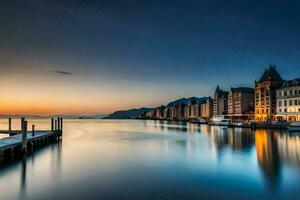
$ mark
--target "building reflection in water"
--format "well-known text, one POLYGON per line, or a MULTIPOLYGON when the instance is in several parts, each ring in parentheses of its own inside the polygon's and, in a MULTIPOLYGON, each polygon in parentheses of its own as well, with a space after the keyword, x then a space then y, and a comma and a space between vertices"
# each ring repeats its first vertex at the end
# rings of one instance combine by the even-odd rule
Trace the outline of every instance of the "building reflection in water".
MULTIPOLYGON (((257 162, 267 185, 270 189, 275 191, 278 187, 283 178, 283 166, 296 168, 300 169, 300 134, 289 134, 288 131, 268 130, 259 130, 253 131, 248 128, 232 128, 185 123, 181 122, 157 121, 154 125, 165 131, 194 133, 199 132, 203 135, 208 136, 209 140, 216 151, 216 155, 219 160, 221 160, 223 156, 229 149, 233 153, 238 152, 238 154, 242 153, 248 156, 252 153, 256 153, 257 162)), ((187 149, 188 155, 193 155, 194 151, 202 144, 198 144, 199 140, 189 139, 191 140, 176 140, 175 143, 187 149)))
POLYGON ((221 149, 224 147, 229 147, 233 150, 245 150, 249 148, 254 144, 253 135, 250 129, 234 128, 230 128, 214 127, 210 130, 214 138, 214 143, 217 148, 217 149, 221 149))
POLYGON ((206 132, 210 134, 213 138, 213 142, 216 149, 218 159, 221 159, 225 148, 229 148, 233 151, 244 151, 242 152, 252 151, 252 147, 255 145, 258 163, 262 171, 268 185, 272 189, 276 189, 281 179, 281 169, 282 165, 292 166, 300 168, 300 135, 293 135, 288 133, 288 131, 266 130, 261 130, 251 131, 250 129, 238 128, 225 128, 214 126, 202 126, 201 128, 202 132, 206 132))
MULTIPOLYGON (((184 132, 193 133, 199 133, 201 132, 201 128, 199 124, 187 123, 188 122, 174 121, 173 121, 155 120, 154 119, 152 126, 153 126, 155 130, 164 131, 184 132)), ((151 128, 151 125, 150 126, 151 128)))
POLYGON ((255 142, 256 146, 257 158, 259 164, 265 176, 269 186, 272 188, 276 188, 278 184, 280 181, 280 161, 278 152, 277 137, 278 133, 276 133, 273 131, 267 130, 269 131, 263 130, 256 130, 255 133, 255 142))

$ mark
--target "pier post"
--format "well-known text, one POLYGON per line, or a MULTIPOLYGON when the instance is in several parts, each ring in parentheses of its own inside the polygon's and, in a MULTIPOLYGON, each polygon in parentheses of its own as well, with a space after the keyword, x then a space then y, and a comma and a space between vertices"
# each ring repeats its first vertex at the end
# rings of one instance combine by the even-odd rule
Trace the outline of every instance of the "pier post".
POLYGON ((10 117, 8 120, 8 125, 9 135, 11 133, 12 127, 12 119, 10 117))
POLYGON ((58 125, 58 131, 60 131, 61 126, 60 122, 61 124, 60 117, 57 117, 58 125))
POLYGON ((51 131, 55 130, 54 129, 54 120, 55 119, 51 118, 51 131))
POLYGON ((55 123, 55 131, 59 130, 58 129, 58 122, 56 118, 55 123))
POLYGON ((32 125, 32 136, 35 136, 35 125, 32 125))
POLYGON ((61 123, 61 132, 63 129, 63 118, 62 117, 60 118, 61 122, 60 125, 61 123))
POLYGON ((23 132, 23 128, 25 120, 25 118, 23 116, 21 119, 20 130, 21 128, 21 134, 23 132))
POLYGON ((22 126, 23 124, 22 129, 22 153, 26 155, 27 151, 27 128, 28 122, 24 120, 26 119, 24 118, 22 118, 22 126))

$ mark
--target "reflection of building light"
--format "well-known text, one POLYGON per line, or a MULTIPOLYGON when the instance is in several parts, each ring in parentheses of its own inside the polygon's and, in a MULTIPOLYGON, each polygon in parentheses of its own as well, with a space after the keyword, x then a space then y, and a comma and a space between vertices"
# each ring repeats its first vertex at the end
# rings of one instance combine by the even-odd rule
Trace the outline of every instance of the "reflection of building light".
POLYGON ((267 150, 268 146, 267 141, 267 134, 265 130, 257 130, 255 133, 255 141, 256 145, 257 157, 259 162, 263 162, 263 159, 268 159, 267 156, 268 158, 267 150))
POLYGON ((300 166, 300 137, 298 136, 280 135, 278 135, 278 143, 279 155, 282 161, 287 163, 290 164, 300 166))
POLYGON ((255 137, 257 156, 258 162, 266 177, 268 182, 272 188, 277 186, 279 182, 280 178, 280 168, 278 151, 277 140, 277 133, 276 135, 273 131, 259 130, 255 132, 255 137))
POLYGON ((196 124, 189 123, 189 132, 191 133, 195 133, 195 128, 196 130, 195 125, 196 124))

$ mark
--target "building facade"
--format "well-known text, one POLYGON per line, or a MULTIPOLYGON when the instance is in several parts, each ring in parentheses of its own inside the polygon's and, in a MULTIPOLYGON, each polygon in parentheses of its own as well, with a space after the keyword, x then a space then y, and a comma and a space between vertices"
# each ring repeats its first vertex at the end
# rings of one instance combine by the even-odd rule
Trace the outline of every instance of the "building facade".
POLYGON ((213 115, 215 116, 226 115, 228 112, 228 92, 220 89, 218 85, 215 91, 213 102, 213 115))
POLYGON ((253 88, 243 87, 240 87, 236 88, 231 88, 228 95, 228 116, 233 119, 238 119, 245 120, 250 119, 254 117, 254 90, 253 88))
POLYGON ((255 120, 260 122, 264 122, 268 121, 275 120, 276 110, 276 90, 280 88, 281 88, 282 85, 284 81, 276 70, 276 67, 271 65, 267 68, 266 68, 262 76, 259 80, 260 81, 255 81, 255 120))
POLYGON ((277 114, 276 116, 277 120, 299 121, 300 121, 300 78, 284 82, 281 88, 277 90, 277 114))
POLYGON ((200 105, 200 117, 203 118, 208 119, 212 118, 213 114, 213 100, 210 96, 206 101, 206 102, 200 105))

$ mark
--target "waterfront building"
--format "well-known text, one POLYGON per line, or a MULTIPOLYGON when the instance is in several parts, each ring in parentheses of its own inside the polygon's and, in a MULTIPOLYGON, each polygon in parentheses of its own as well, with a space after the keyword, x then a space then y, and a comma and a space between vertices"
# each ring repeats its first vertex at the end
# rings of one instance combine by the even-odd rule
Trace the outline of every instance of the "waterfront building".
POLYGON ((163 117, 163 113, 165 106, 159 106, 161 107, 157 107, 155 110, 155 118, 158 119, 162 119, 163 117))
POLYGON ((185 105, 184 108, 184 119, 189 119, 190 114, 190 110, 188 105, 185 105))
POLYGON ((213 107, 213 115, 215 116, 226 115, 228 112, 228 92, 220 89, 218 85, 215 91, 213 107))
POLYGON ((167 107, 165 107, 163 111, 163 118, 166 119, 170 118, 169 115, 169 108, 167 107))
POLYGON ((188 104, 189 109, 188 118, 198 117, 197 116, 199 112, 199 109, 198 102, 194 99, 193 99, 189 101, 188 104))
POLYGON ((147 119, 151 119, 155 118, 155 110, 152 110, 150 111, 145 114, 145 118, 147 119))
POLYGON ((300 78, 299 78, 289 81, 285 81, 280 89, 277 90, 277 113, 276 117, 278 120, 299 121, 300 121, 300 78))
POLYGON ((266 68, 261 78, 257 81, 255 81, 255 117, 256 121, 262 121, 260 122, 275 120, 276 110, 276 90, 280 88, 282 85, 284 80, 281 78, 280 74, 276 71, 276 67, 271 65, 267 68, 266 68))
POLYGON ((182 120, 184 117, 184 110, 185 104, 181 103, 176 105, 175 104, 176 112, 176 119, 178 120, 182 120))
POLYGON ((203 118, 208 119, 212 118, 213 114, 213 99, 211 97, 207 97, 209 98, 205 101, 207 102, 202 103, 200 106, 200 117, 203 118))
POLYGON ((254 117, 254 90, 253 88, 245 87, 240 87, 236 88, 231 88, 228 95, 228 116, 233 120, 239 119, 240 120, 248 120, 254 117))
POLYGON ((175 107, 176 106, 170 108, 170 118, 172 119, 176 119, 177 115, 177 111, 175 107))

